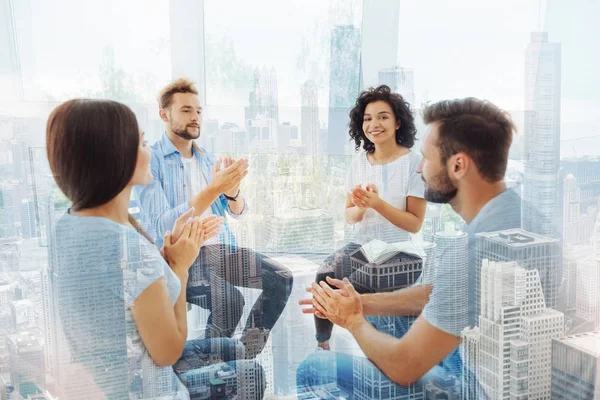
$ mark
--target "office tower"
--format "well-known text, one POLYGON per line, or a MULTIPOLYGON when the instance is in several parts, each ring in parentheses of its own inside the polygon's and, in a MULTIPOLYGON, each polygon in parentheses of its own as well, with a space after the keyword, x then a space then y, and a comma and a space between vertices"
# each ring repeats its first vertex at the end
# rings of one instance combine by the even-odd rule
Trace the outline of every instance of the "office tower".
POLYGON ((564 181, 563 192, 564 190, 563 205, 563 241, 564 245, 572 245, 578 242, 577 237, 578 225, 580 214, 580 190, 575 178, 572 174, 568 174, 564 181))
POLYGON ((424 382, 420 380, 408 386, 400 386, 394 383, 378 368, 365 357, 359 357, 354 360, 353 367, 353 393, 351 398, 360 400, 424 400, 424 382))
POLYGON ((21 204, 21 236, 24 238, 33 238, 38 236, 37 231, 35 212, 35 205, 31 199, 24 199, 21 204))
POLYGON ((418 108, 415 103, 414 80, 414 70, 397 66, 393 68, 380 70, 378 74, 378 84, 380 85, 384 84, 390 87, 393 92, 398 93, 403 97, 405 101, 409 103, 412 110, 418 108))
POLYGON ((600 332, 591 332, 562 338, 557 338, 552 341, 552 363, 551 400, 600 400, 600 332))
POLYGON ((327 140, 327 155, 342 155, 346 154, 345 150, 349 141, 348 128, 348 111, 354 104, 361 88, 361 73, 360 69, 361 61, 361 35, 359 29, 351 25, 335 26, 331 34, 330 63, 329 96, 328 129, 327 140))
POLYGON ((320 129, 318 107, 318 89, 316 83, 311 80, 307 80, 303 85, 301 89, 301 141, 306 146, 308 154, 313 155, 321 154, 322 150, 320 140, 320 129))
POLYGON ((548 32, 533 32, 525 53, 525 167, 523 191, 522 224, 523 229, 529 232, 559 239, 562 232, 562 211, 559 187, 560 149, 561 72, 561 44, 548 42, 548 32))
POLYGON ((249 105, 245 109, 246 121, 262 116, 279 122, 278 93, 277 74, 274 68, 269 69, 263 66, 262 68, 255 68, 254 75, 254 86, 249 95, 249 105))
POLYGON ((0 182, 0 238, 4 238, 13 237, 17 235, 15 223, 15 203, 14 205, 15 189, 16 189, 14 184, 0 182))
POLYGON ((600 329, 600 260, 579 260, 577 264, 576 306, 576 315, 585 320, 595 323, 595 329, 600 329))
MULTIPOLYGON (((479 307, 481 296, 481 282, 480 278, 482 261, 486 258, 490 261, 514 261, 527 270, 538 270, 547 307, 553 308, 557 307, 559 286, 562 273, 560 261, 562 253, 562 248, 559 240, 538 235, 519 229, 511 229, 497 232, 482 233, 476 234, 475 269, 475 302, 476 310, 475 317, 481 313, 479 307)), ((476 321, 470 321, 472 327, 476 321)))
POLYGON ((577 267, 578 261, 573 252, 572 248, 566 248, 563 254, 563 283, 566 294, 566 298, 560 300, 564 302, 567 311, 576 310, 577 282, 577 267))
POLYGON ((262 378, 266 386, 264 397, 271 398, 274 392, 273 388, 274 368, 273 350, 272 341, 268 342, 270 332, 267 330, 263 330, 255 327, 254 318, 252 318, 252 326, 247 330, 244 342, 245 346, 245 359, 255 359, 262 366, 263 370, 262 378))
POLYGON ((247 120, 248 126, 248 138, 251 152, 276 153, 278 130, 278 124, 275 119, 262 117, 259 117, 247 120))
MULTIPOLYGON (((300 314, 295 307, 286 307, 281 315, 275 328, 272 333, 273 354, 275 395, 289 395, 296 392, 296 371, 299 366, 316 347, 315 330, 312 315, 300 314)), ((262 263, 269 263, 275 266, 286 266, 293 275, 293 283, 290 296, 287 304, 298 304, 298 301, 307 297, 305 288, 314 282, 319 265, 301 257, 295 256, 283 256, 264 259, 262 263)))
POLYGON ((564 315, 556 310, 546 308, 540 278, 537 270, 526 270, 514 262, 496 262, 486 260, 482 261, 481 281, 481 311, 478 328, 463 330, 463 346, 463 380, 464 386, 463 399, 479 398, 502 399, 513 399, 524 398, 535 399, 550 398, 550 362, 551 340, 564 335, 564 315))
POLYGON ((18 334, 8 336, 7 341, 10 357, 10 363, 9 365, 11 382, 14 389, 22 394, 24 398, 27 398, 27 394, 41 393, 45 388, 44 358, 42 347, 38 339, 31 333, 27 332, 23 332, 18 334))
POLYGON ((427 204, 426 212, 425 217, 423 222, 422 233, 423 240, 429 242, 433 242, 433 235, 437 232, 443 230, 442 208, 440 205, 432 204, 427 204))
POLYGON ((424 388, 425 396, 425 400, 434 399, 461 400, 461 382, 447 375, 442 375, 440 376, 436 376, 425 384, 424 388))
POLYGON ((143 357, 141 362, 142 374, 142 378, 143 398, 159 398, 161 394, 175 392, 177 387, 177 376, 167 369, 160 367, 154 363, 150 357, 143 357), (143 384, 145 383, 152 383, 150 384, 143 384))
MULTIPOLYGON (((451 298, 438 299, 434 297, 430 300, 431 310, 435 310, 440 314, 433 318, 442 321, 448 318, 456 327, 451 331, 460 332, 468 323, 468 306, 469 296, 468 289, 469 285, 468 256, 468 235, 460 231, 452 231, 449 229, 445 231, 434 233, 435 253, 435 265, 434 282, 451 279, 453 281, 443 283, 443 287, 455 287, 456 289, 453 293, 449 293, 451 298), (437 301, 443 301, 439 305, 437 301)), ((440 323, 441 325, 450 328, 448 322, 440 323)))
POLYGON ((13 301, 10 305, 14 320, 15 328, 19 331, 25 331, 36 327, 35 306, 33 302, 27 298, 23 300, 17 300, 13 301))
POLYGON ((300 207, 283 210, 275 215, 269 215, 265 217, 263 222, 268 251, 280 254, 302 254, 308 257, 323 257, 333 252, 334 226, 333 216, 321 209, 300 207))
MULTIPOLYGON (((235 251, 230 245, 224 245, 222 246, 214 246, 207 248, 205 258, 206 256, 208 264, 212 266, 209 272, 210 276, 210 287, 212 306, 212 328, 216 330, 216 337, 229 337, 235 330, 236 326, 242 315, 244 303, 240 301, 237 289, 227 282, 242 284, 249 281, 249 267, 251 263, 256 263, 256 260, 250 260, 250 256, 248 252, 235 251)), ((259 326, 262 326, 262 321, 256 321, 259 326)), ((262 282, 258 280, 257 285, 262 282)))
POLYGON ((597 203, 597 200, 600 195, 600 157, 596 156, 580 156, 578 157, 573 157, 563 158, 560 163, 561 169, 565 171, 566 174, 572 174, 575 178, 580 188, 581 201, 582 205, 582 209, 586 206, 597 203))
POLYGON ((293 148, 297 147, 299 143, 299 134, 297 126, 293 125, 289 122, 284 122, 279 124, 277 136, 276 140, 277 144, 277 150, 278 154, 288 154, 293 152, 293 148))

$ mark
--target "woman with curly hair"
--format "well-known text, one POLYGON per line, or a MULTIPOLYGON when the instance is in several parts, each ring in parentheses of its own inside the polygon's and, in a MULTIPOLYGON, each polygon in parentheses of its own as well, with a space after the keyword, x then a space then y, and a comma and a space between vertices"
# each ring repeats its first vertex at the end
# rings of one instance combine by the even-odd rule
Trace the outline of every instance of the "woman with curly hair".
MULTIPOLYGON (((346 180, 345 189, 347 196, 345 207, 345 217, 347 222, 355 225, 355 236, 349 244, 332 255, 322 264, 316 278, 317 283, 324 281, 327 276, 342 279, 351 275, 350 255, 363 246, 374 240, 392 243, 410 240, 410 233, 417 233, 420 229, 425 215, 424 184, 417 171, 421 158, 417 152, 411 150, 415 142, 416 130, 412 113, 409 105, 400 94, 393 93, 388 86, 383 85, 366 90, 360 94, 354 107, 350 112, 349 132, 356 145, 357 153, 352 161, 346 180)), ((315 317, 316 335, 319 347, 328 350, 333 325, 329 320, 315 317)))

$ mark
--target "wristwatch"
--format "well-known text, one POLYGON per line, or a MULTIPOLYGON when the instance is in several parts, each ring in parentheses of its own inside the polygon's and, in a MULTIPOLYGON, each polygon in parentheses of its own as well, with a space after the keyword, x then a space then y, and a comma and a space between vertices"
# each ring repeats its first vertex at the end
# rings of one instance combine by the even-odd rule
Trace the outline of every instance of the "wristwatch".
POLYGON ((230 201, 236 201, 240 194, 240 190, 239 188, 237 194, 233 197, 228 196, 225 194, 223 194, 226 199, 230 201))

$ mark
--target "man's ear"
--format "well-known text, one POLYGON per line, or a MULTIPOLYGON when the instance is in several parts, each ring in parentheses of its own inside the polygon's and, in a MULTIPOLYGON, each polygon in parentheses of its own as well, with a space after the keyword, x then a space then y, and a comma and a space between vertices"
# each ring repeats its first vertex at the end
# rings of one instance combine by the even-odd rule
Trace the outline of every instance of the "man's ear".
POLYGON ((159 111, 159 115, 161 119, 165 122, 169 122, 169 117, 166 111, 166 109, 161 108, 159 111))
POLYGON ((466 154, 461 152, 454 155, 448 160, 448 171, 451 176, 455 179, 460 179, 464 177, 472 166, 472 160, 466 154))

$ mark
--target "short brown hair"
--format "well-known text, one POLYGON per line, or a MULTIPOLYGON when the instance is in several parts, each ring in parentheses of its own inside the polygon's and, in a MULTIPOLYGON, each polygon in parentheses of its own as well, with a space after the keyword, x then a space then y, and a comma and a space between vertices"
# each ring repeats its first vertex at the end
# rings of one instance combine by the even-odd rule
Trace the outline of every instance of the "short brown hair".
POLYGON ((179 78, 169 84, 161 90, 158 96, 158 101, 160 109, 168 108, 172 103, 172 98, 174 94, 179 93, 190 93, 198 95, 198 92, 194 82, 188 79, 184 78, 179 78))
POLYGON ((490 102, 470 97, 462 99, 445 100, 426 106, 422 113, 425 124, 439 122, 439 128, 438 145, 440 149, 442 163, 446 163, 451 156, 460 152, 466 153, 474 162, 483 178, 491 182, 503 180, 507 167, 509 150, 512 143, 513 135, 516 129, 509 114, 490 102))
POLYGON ((57 185, 72 203, 73 210, 77 210, 95 207, 106 203, 115 198, 131 181, 136 167, 140 137, 140 132, 135 114, 125 105, 114 101, 106 100, 74 99, 61 104, 52 111, 47 122, 46 137, 46 145, 48 160, 57 185))

